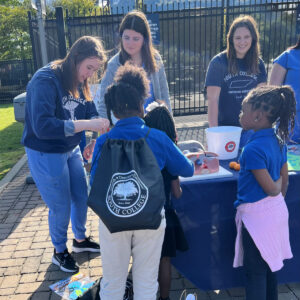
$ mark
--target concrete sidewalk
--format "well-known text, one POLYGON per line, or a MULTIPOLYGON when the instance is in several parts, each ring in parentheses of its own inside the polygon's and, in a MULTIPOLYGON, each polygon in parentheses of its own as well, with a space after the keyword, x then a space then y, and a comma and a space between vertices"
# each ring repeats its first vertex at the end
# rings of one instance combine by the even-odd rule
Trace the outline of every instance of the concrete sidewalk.
MULTIPOLYGON (((57 266, 51 264, 53 249, 48 230, 48 210, 41 198, 35 186, 25 184, 26 177, 29 173, 26 162, 9 175, 10 179, 0 190, 0 300, 15 299, 13 300, 35 299, 44 300, 61 298, 49 290, 49 285, 71 275, 59 270, 57 266)), ((237 300, 244 299, 244 288, 206 292, 198 289, 173 268, 171 292, 170 296, 172 300, 179 300, 184 289, 189 293, 196 293, 199 300, 217 299, 224 300, 232 299, 237 300)), ((204 132, 203 127, 206 123, 205 116, 175 118, 178 129, 179 140, 194 139, 204 142, 204 132)), ((80 271, 94 279, 99 278, 102 274, 101 257, 96 254, 83 253, 74 255, 80 266, 80 271)), ((300 299, 300 283, 279 286, 279 300, 291 300, 300 299)), ((89 209, 87 224, 87 234, 98 240, 98 217, 89 209)), ((71 248, 71 240, 73 236, 69 227, 69 235, 68 247, 71 248)))

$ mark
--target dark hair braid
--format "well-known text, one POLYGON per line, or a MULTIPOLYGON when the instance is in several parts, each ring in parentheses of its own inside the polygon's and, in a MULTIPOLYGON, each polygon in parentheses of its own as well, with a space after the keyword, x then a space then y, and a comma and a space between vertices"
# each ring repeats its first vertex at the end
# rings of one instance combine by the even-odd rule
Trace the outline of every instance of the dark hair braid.
POLYGON ((113 85, 109 86, 105 95, 104 94, 104 99, 106 107, 106 109, 108 120, 109 120, 111 125, 113 124, 111 117, 111 113, 113 105, 112 102, 114 101, 115 95, 114 97, 115 93, 116 86, 113 85))
POLYGON ((175 124, 174 120, 171 114, 167 108, 166 106, 162 105, 155 108, 148 113, 144 118, 144 120, 147 126, 158 129, 166 133, 171 140, 175 143, 177 143, 177 136, 175 124))
POLYGON ((284 86, 280 87, 276 86, 262 86, 251 90, 246 98, 247 103, 251 104, 253 110, 261 110, 266 112, 269 121, 272 124, 277 121, 278 125, 276 132, 278 136, 282 139, 282 142, 286 142, 289 137, 289 130, 293 131, 295 123, 296 107, 296 102, 293 90, 288 86, 284 86))
POLYGON ((289 126, 292 133, 293 130, 295 125, 296 107, 296 102, 294 93, 292 89, 288 86, 283 86, 280 90, 280 96, 282 100, 282 105, 280 110, 279 111, 279 125, 277 131, 280 137, 283 137, 284 142, 289 136, 289 126))
POLYGON ((107 111, 107 115, 112 125, 111 116, 111 110, 115 114, 121 117, 126 117, 133 113, 138 113, 140 109, 140 105, 148 95, 149 91, 149 81, 147 78, 146 72, 141 68, 134 66, 127 62, 124 66, 119 67, 116 74, 114 78, 114 84, 108 87, 107 91, 104 97, 107 111))

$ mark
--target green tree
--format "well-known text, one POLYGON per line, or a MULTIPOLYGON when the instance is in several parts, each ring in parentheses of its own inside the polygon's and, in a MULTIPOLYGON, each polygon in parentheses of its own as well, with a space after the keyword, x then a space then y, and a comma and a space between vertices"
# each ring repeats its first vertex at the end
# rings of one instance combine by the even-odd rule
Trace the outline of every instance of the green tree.
POLYGON ((53 7, 58 7, 60 6, 64 8, 64 9, 68 9, 69 12, 74 13, 81 16, 87 14, 85 13, 90 12, 96 9, 96 3, 98 3, 98 1, 92 0, 54 0, 52 4, 53 7))
POLYGON ((0 7, 0 60, 17 59, 31 58, 32 53, 31 48, 31 44, 29 32, 27 12, 30 8, 30 4, 29 0, 24 1, 12 0, 2 0, 0 7))

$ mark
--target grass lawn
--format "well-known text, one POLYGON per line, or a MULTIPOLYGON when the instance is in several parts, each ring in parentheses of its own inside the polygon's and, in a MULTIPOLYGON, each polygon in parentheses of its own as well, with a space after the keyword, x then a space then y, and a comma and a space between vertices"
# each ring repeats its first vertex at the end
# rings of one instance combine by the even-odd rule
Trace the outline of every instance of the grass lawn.
POLYGON ((15 121, 13 104, 0 104, 0 181, 9 171, 23 155, 25 152, 23 147, 20 142, 22 134, 23 128, 23 124, 15 121))

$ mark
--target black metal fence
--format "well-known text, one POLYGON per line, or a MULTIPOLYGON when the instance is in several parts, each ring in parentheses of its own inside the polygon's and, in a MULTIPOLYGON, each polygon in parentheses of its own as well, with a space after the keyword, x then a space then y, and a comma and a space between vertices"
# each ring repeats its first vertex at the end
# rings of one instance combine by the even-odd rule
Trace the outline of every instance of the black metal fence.
POLYGON ((13 98, 26 90, 27 83, 30 79, 34 72, 33 61, 28 59, 24 60, 18 60, 0 61, 0 104, 5 103, 12 102, 13 98))
MULTIPOLYGON (((204 85, 206 70, 211 58, 226 47, 226 34, 233 19, 240 15, 248 14, 253 16, 257 22, 261 38, 260 39, 262 56, 269 71, 273 59, 289 46, 295 43, 297 38, 296 29, 297 8, 300 1, 258 0, 243 1, 237 0, 230 0, 172 1, 172 4, 152 5, 145 0, 141 5, 149 20, 154 20, 159 29, 156 33, 159 38, 159 44, 155 46, 160 52, 163 58, 169 85, 172 106, 175 115, 181 115, 206 113, 207 109, 205 98, 204 85)), ((130 5, 112 7, 108 2, 99 9, 83 13, 65 11, 64 17, 61 8, 56 9, 56 17, 45 20, 48 57, 49 61, 64 56, 66 49, 72 45, 76 39, 83 35, 93 35, 100 36, 107 50, 111 50, 110 56, 117 52, 119 41, 118 28, 123 15, 134 8, 138 1, 128 1, 130 5)), ((39 48, 36 21, 29 16, 35 64, 36 68, 41 66, 41 58, 39 48)), ((166 3, 167 0, 159 2, 166 3)))

